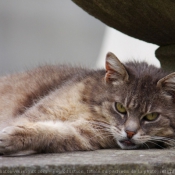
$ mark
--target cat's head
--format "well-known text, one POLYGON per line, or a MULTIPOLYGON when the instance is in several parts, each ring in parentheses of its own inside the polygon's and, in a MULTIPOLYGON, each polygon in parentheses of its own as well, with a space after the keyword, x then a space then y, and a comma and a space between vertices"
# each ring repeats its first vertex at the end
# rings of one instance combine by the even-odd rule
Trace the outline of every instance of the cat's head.
POLYGON ((122 149, 134 149, 144 145, 144 146, 149 148, 153 145, 161 147, 159 141, 168 145, 175 143, 175 141, 173 141, 175 125, 175 73, 167 74, 162 69, 151 66, 145 63, 129 62, 131 63, 122 64, 114 54, 108 53, 106 57, 106 70, 105 81, 107 89, 105 93, 102 95, 104 100, 101 105, 102 105, 101 111, 103 116, 107 119, 110 124, 108 128, 118 144, 122 149))

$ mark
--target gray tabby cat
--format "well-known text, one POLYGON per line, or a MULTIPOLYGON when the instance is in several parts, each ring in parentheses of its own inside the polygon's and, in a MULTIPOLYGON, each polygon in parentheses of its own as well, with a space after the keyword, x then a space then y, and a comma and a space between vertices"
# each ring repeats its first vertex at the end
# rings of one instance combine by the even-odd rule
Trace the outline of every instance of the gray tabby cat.
POLYGON ((50 153, 81 150, 94 150, 104 148, 115 148, 130 149, 160 147, 173 146, 174 142, 175 118, 175 73, 168 74, 161 69, 142 63, 133 62, 122 64, 114 54, 108 53, 106 57, 106 70, 91 70, 66 66, 48 66, 40 67, 31 71, 7 76, 0 78, 0 154, 11 154, 26 150, 33 150, 39 153, 43 152, 50 153))

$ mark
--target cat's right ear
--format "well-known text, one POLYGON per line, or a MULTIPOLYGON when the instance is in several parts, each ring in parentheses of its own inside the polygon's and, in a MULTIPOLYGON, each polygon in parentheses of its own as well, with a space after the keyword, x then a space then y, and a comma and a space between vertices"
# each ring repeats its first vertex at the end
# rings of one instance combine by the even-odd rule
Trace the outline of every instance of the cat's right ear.
POLYGON ((108 52, 106 56, 106 67, 105 82, 109 83, 110 81, 112 84, 116 84, 126 81, 128 81, 129 77, 129 76, 124 66, 114 54, 110 52, 108 52))
POLYGON ((161 79, 157 82, 157 87, 158 87, 166 91, 175 91, 175 72, 174 72, 170 74, 161 79))

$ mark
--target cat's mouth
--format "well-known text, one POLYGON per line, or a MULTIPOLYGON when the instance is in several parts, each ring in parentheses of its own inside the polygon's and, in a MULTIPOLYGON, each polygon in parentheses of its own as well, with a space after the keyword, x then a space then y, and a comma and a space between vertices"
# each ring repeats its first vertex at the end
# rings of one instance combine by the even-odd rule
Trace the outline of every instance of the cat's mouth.
POLYGON ((125 140, 118 141, 119 146, 123 149, 135 149, 140 145, 135 144, 133 141, 127 139, 125 140))

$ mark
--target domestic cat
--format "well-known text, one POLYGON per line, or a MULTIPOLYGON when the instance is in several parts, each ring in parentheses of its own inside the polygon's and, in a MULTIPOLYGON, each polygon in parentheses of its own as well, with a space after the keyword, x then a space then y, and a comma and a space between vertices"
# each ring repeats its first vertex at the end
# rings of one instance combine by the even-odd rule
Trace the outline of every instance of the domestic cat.
POLYGON ((55 153, 68 151, 85 150, 93 150, 105 148, 135 149, 142 148, 165 147, 174 145, 175 113, 175 73, 168 73, 161 69, 143 62, 130 62, 122 64, 114 54, 109 52, 106 57, 106 70, 91 70, 79 67, 63 66, 43 66, 30 71, 7 76, 0 78, 0 154, 11 154, 27 150, 33 150, 38 153, 55 153))

